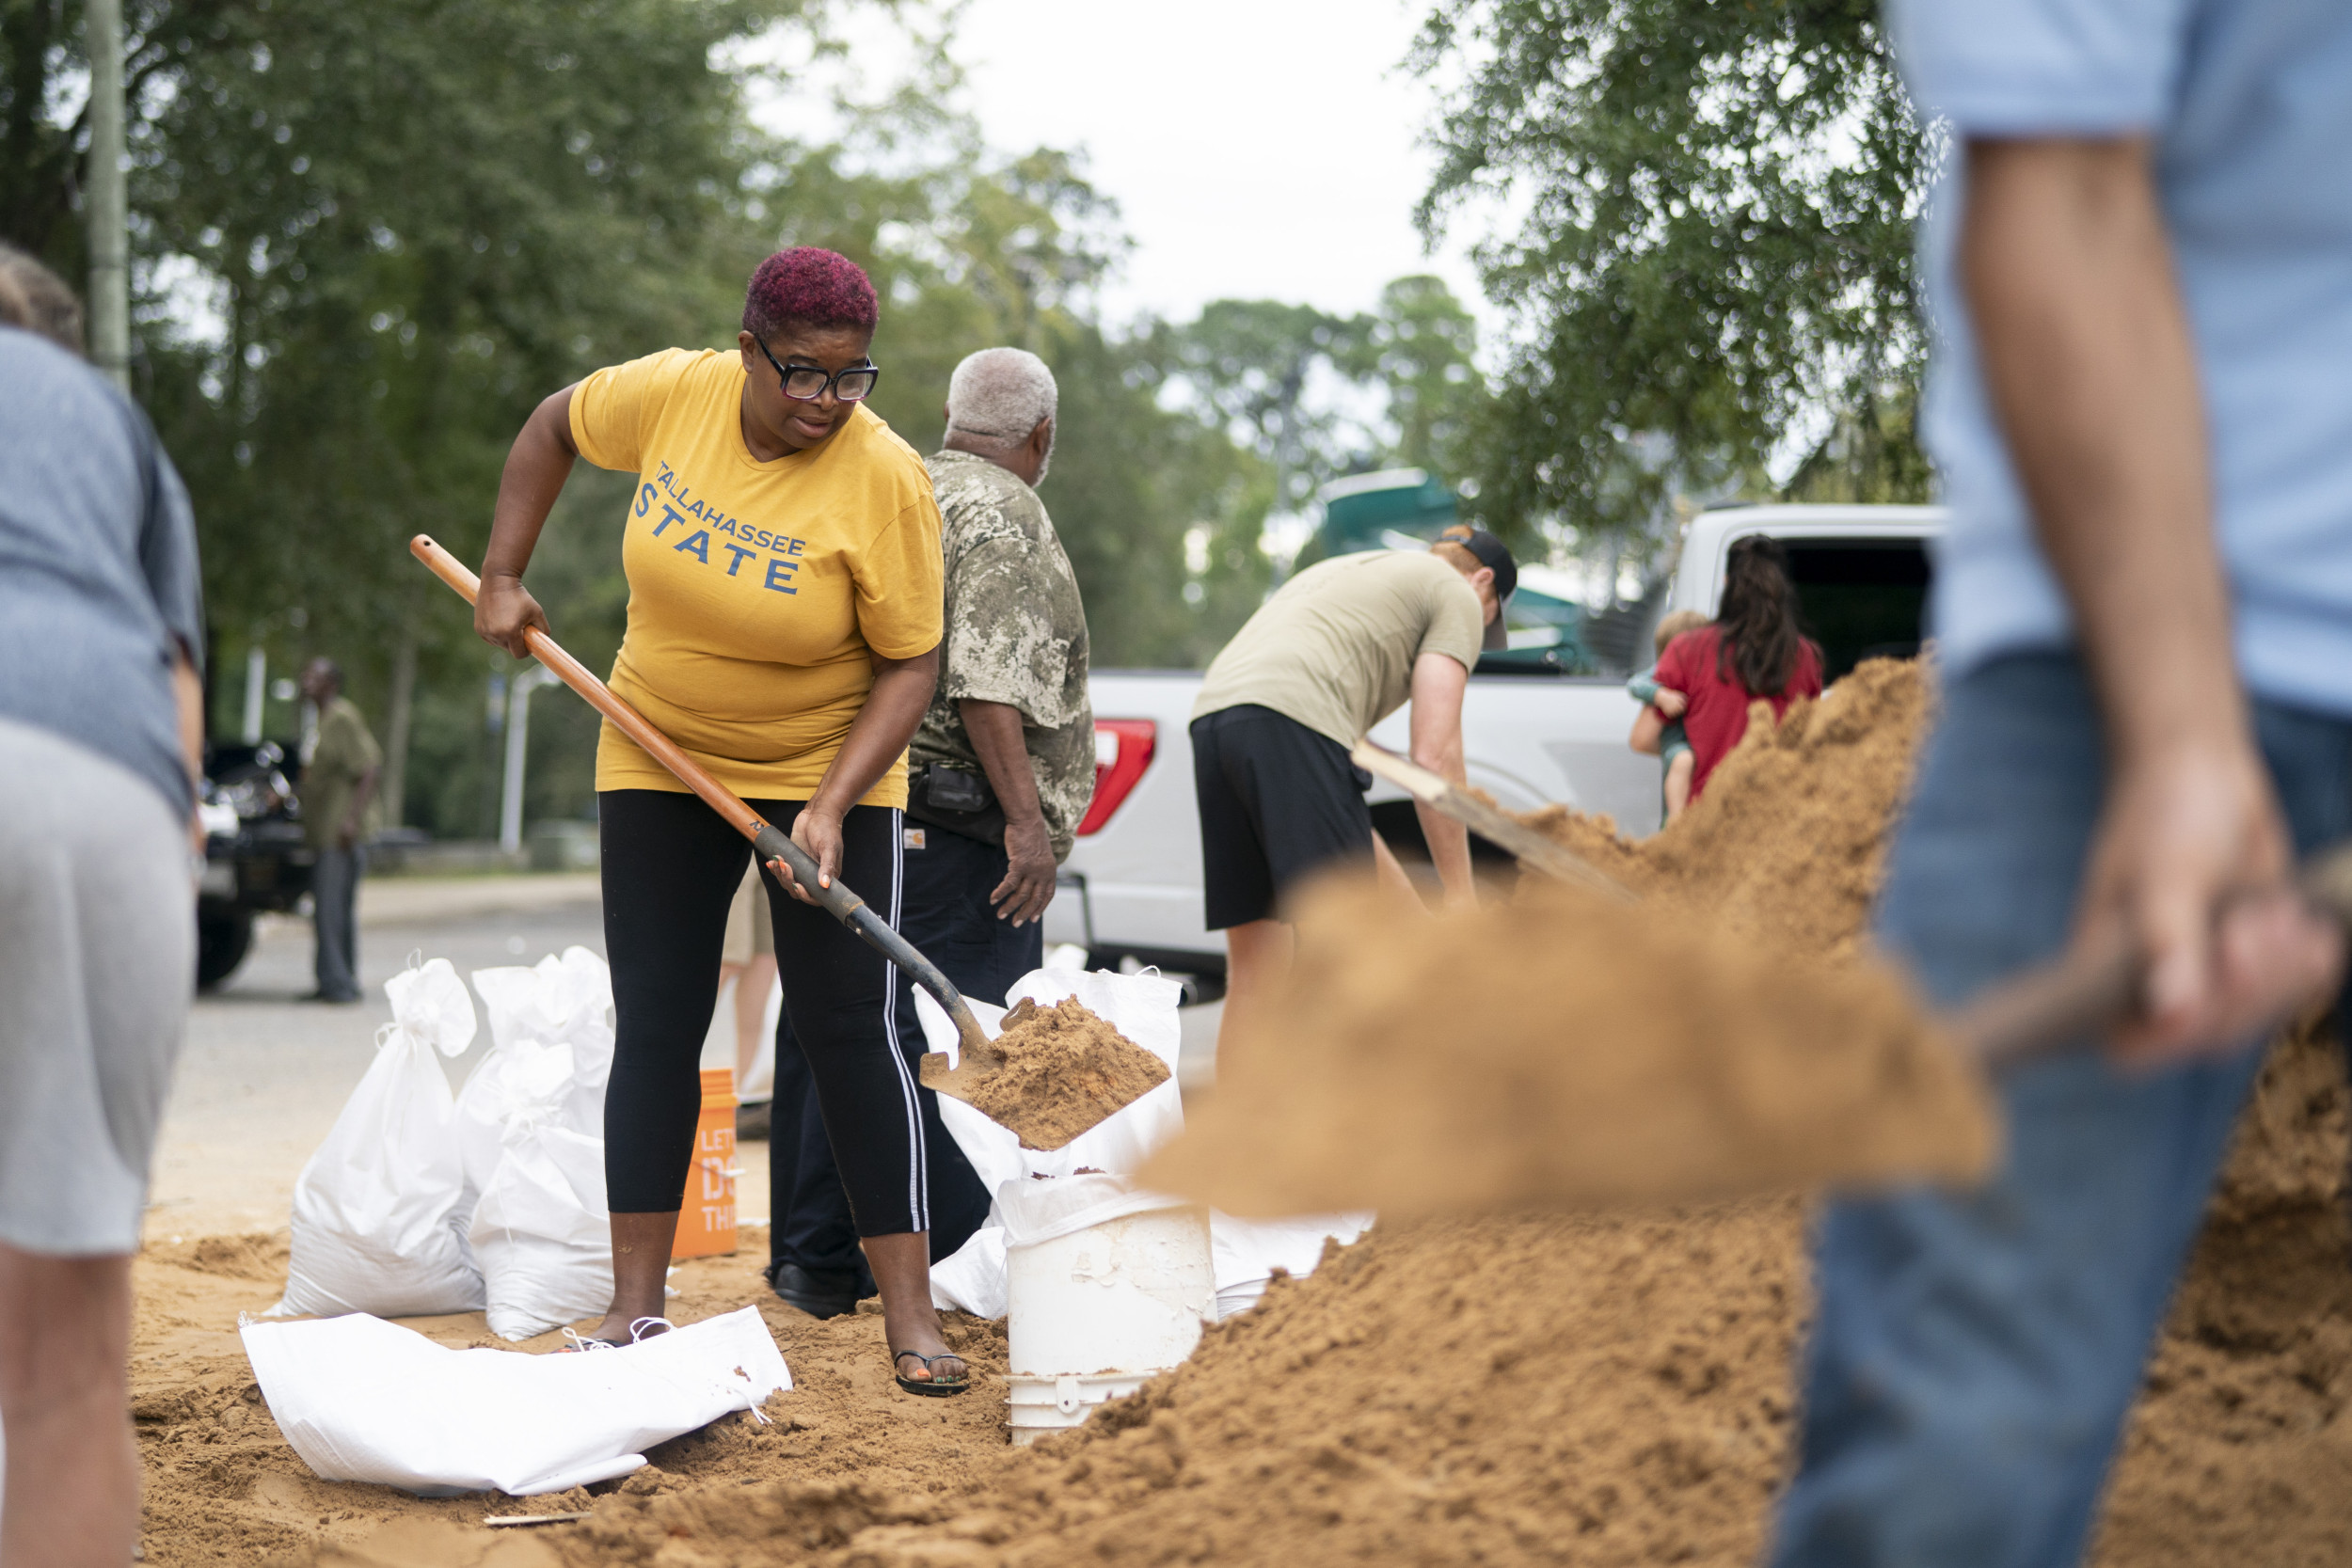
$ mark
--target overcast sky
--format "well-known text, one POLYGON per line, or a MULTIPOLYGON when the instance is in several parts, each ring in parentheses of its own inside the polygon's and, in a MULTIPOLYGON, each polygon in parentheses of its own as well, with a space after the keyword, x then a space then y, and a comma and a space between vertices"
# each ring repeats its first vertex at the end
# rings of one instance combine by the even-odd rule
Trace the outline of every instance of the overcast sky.
MULTIPOLYGON (((1135 247, 1103 300, 1113 320, 1145 311, 1182 319, 1214 297, 1282 298, 1345 312, 1371 307, 1384 282, 1412 272, 1436 271, 1485 316, 1462 238, 1426 257, 1411 219, 1433 161, 1419 143, 1436 107, 1433 88, 1401 65, 1429 0, 1189 0, 1180 7, 1121 0, 969 0, 953 51, 968 75, 967 103, 994 149, 1016 153, 1041 145, 1086 150, 1092 182, 1118 203, 1135 247)), ((870 13, 847 19, 869 86, 891 71, 885 22, 870 13)), ((803 103, 769 104, 766 118, 796 128, 803 103)))

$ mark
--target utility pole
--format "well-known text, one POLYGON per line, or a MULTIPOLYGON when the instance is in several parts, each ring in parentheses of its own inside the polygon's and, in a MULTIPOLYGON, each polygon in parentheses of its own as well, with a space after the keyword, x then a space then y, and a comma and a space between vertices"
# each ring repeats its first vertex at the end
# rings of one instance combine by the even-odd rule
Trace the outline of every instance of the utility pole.
POLYGON ((527 753, 530 696, 538 689, 557 683, 557 677, 534 662, 516 673, 508 683, 505 725, 505 752, 500 835, 501 848, 511 856, 522 848, 525 768, 527 753))
POLYGON ((88 292, 89 349, 96 367, 124 391, 129 391, 127 210, 125 184, 126 142, 123 71, 124 47, 120 0, 87 0, 86 14, 87 43, 91 65, 90 141, 87 177, 88 241, 90 266, 88 292))

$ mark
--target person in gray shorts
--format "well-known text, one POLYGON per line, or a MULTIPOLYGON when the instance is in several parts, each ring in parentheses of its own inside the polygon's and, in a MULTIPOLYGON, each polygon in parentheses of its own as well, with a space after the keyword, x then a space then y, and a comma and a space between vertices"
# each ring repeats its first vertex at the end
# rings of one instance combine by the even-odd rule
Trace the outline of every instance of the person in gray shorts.
POLYGON ((0 245, 0 1425, 7 1436, 0 1562, 118 1568, 136 1551, 139 1472, 126 1411, 132 1254, 139 1247, 151 1154, 195 975, 191 831, 201 736, 197 655, 203 642, 194 529, 184 491, 139 410, 79 359, 80 309, 65 286, 24 254, 0 245))

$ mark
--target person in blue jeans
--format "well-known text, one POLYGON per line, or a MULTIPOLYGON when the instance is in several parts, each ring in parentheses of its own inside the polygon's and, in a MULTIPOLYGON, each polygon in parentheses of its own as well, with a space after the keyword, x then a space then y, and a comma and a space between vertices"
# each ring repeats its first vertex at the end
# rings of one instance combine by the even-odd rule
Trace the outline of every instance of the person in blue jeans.
POLYGON ((1831 1206, 1818 1231, 1819 1308, 1805 1364, 1799 1468, 1779 1508, 1773 1563, 2041 1568, 2080 1560, 2122 1426, 2270 1029, 2337 983, 2342 940, 2292 893, 2295 858, 2352 832, 2352 8, 2317 0, 1892 0, 1888 21, 1916 103, 1952 127, 1955 152, 1922 236, 1936 341, 1923 423, 1952 512, 1933 594, 1945 710, 1893 848, 1878 938, 1946 1006, 2081 944, 2128 938, 2148 959, 2139 1016, 2126 1030, 2003 1076, 2011 1146, 1994 1178, 1976 1192, 1913 1192, 1831 1206))

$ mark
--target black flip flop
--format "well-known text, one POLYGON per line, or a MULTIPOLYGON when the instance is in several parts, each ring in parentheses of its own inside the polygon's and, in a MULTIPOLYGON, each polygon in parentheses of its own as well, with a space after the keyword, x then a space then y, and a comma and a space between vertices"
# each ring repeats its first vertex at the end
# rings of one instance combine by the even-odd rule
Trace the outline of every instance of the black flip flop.
POLYGON ((911 1394, 927 1397, 949 1397, 965 1393, 972 1386, 968 1376, 951 1380, 914 1381, 895 1372, 898 1360, 912 1357, 922 1362, 926 1370, 930 1369, 933 1361, 941 1359, 963 1359, 952 1352, 944 1352, 934 1356, 927 1356, 919 1353, 906 1351, 894 1353, 893 1359, 895 1380, 902 1390, 911 1394))

